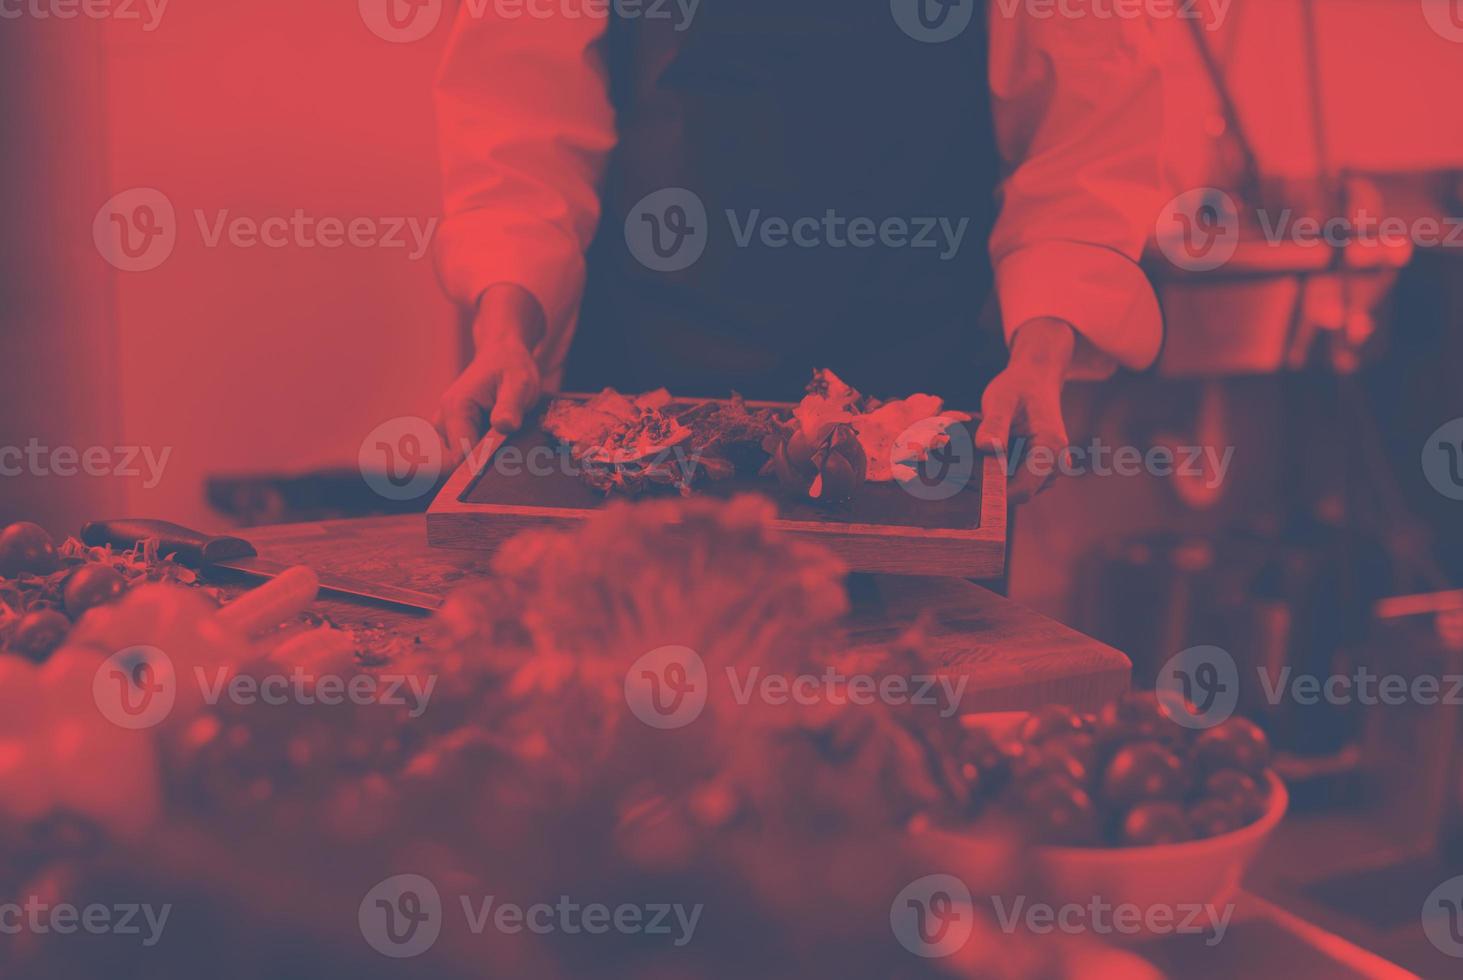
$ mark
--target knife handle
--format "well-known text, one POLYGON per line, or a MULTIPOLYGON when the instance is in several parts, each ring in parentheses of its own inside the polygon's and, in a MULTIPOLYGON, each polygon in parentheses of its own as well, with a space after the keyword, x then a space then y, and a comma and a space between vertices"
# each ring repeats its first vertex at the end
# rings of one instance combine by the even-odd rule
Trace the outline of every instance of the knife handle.
POLYGON ((209 535, 171 522, 143 519, 123 519, 86 523, 81 530, 81 541, 90 546, 108 545, 129 550, 143 540, 155 537, 159 542, 159 555, 173 555, 178 562, 195 568, 218 561, 255 556, 257 552, 249 542, 237 537, 209 535))

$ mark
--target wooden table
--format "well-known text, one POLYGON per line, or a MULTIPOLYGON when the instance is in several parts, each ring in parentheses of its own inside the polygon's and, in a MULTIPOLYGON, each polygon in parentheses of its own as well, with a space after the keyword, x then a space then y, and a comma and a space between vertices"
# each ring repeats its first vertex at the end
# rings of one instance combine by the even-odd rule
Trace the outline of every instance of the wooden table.
MULTIPOLYGON (((969 677, 962 705, 972 711, 1027 710, 1053 701, 1090 711, 1128 688, 1131 665, 1125 654, 962 579, 873 576, 852 576, 849 586, 855 609, 849 624, 855 650, 878 645, 898 636, 925 609, 934 614, 929 653, 933 670, 969 677)), ((487 557, 475 552, 429 548, 422 516, 411 515, 252 528, 244 534, 265 557, 444 595, 460 583, 488 572, 487 557)), ((426 618, 364 603, 321 599, 316 609, 341 626, 380 629, 401 638, 419 632, 426 618)))

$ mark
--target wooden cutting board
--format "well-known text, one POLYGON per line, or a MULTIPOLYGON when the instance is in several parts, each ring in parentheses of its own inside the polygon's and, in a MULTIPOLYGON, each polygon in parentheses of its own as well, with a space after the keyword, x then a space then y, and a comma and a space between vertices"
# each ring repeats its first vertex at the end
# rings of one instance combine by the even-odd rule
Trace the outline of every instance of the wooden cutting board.
MULTIPOLYGON (((698 485, 695 493, 722 498, 749 492, 765 494, 776 503, 780 529, 824 544, 857 572, 994 579, 1004 573, 1006 545, 1006 481, 997 458, 973 455, 970 438, 956 438, 954 466, 961 466, 960 452, 972 454, 963 464, 971 471, 958 493, 936 500, 933 493, 918 495, 895 483, 867 483, 846 508, 831 510, 784 492, 775 479, 741 472, 730 478, 698 485)), ((529 529, 571 525, 587 518, 611 499, 581 481, 567 452, 541 429, 539 413, 532 414, 521 431, 506 438, 491 432, 444 486, 427 512, 428 540, 435 547, 491 550, 516 533, 529 529)), ((674 402, 672 411, 703 403, 698 399, 674 402)), ((791 405, 748 403, 790 411, 791 405)), ((656 487, 655 494, 675 495, 674 489, 656 487)))

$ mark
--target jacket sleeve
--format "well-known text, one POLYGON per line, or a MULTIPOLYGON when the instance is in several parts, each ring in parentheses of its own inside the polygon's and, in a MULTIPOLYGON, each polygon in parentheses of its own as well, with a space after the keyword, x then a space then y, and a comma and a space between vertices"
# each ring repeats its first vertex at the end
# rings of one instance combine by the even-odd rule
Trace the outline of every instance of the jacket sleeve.
POLYGON ((1162 104, 1158 71, 1146 20, 1121 17, 1035 17, 1024 5, 993 2, 991 6, 991 85, 998 144, 1009 173, 1001 188, 1001 212, 990 243, 1000 308, 1008 342, 1016 329, 1031 319, 1050 316, 1070 323, 1080 336, 1079 375, 1106 376, 1120 366, 1139 370, 1152 364, 1161 349, 1163 324, 1154 290, 1138 263, 1159 211, 1162 104))
POLYGON ((600 218, 599 182, 617 134, 600 44, 606 28, 606 17, 512 14, 512 6, 462 4, 437 78, 436 101, 444 187, 444 216, 437 243, 438 268, 448 294, 464 305, 475 306, 484 290, 497 283, 517 283, 536 297, 545 311, 549 334, 537 353, 546 372, 556 371, 567 351, 584 285, 586 252, 600 218))

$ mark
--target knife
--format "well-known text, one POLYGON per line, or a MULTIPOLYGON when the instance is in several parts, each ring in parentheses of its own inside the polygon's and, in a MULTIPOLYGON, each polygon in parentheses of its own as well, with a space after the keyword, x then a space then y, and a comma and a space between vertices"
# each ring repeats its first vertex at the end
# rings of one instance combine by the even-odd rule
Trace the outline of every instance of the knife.
MULTIPOLYGON (((86 545, 132 548, 145 539, 158 539, 160 555, 171 555, 179 563, 198 570, 218 568, 233 570, 258 579, 271 579, 293 566, 258 556, 256 549, 245 539, 228 536, 213 536, 165 521, 138 519, 123 519, 86 523, 81 530, 81 539, 86 545)), ((352 597, 368 599, 414 610, 436 611, 442 604, 442 599, 430 594, 341 575, 322 572, 318 574, 321 591, 352 597)))

